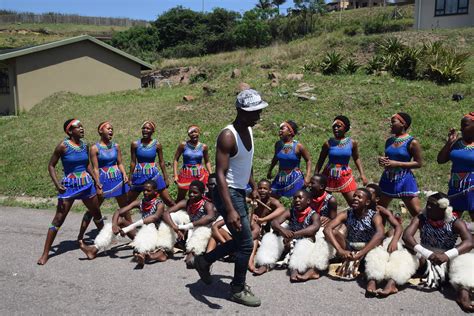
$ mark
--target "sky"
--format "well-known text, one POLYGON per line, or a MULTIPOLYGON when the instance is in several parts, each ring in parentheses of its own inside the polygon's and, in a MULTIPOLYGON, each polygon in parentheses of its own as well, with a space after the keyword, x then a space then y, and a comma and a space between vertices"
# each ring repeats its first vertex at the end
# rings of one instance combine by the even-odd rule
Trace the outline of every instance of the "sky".
MULTIPOLYGON (((204 11, 211 11, 216 7, 220 7, 242 13, 253 8, 258 1, 256 0, 0 0, 0 9, 22 12, 29 12, 38 13, 53 12, 69 14, 77 14, 87 16, 120 17, 125 17, 133 19, 155 20, 158 15, 178 5, 197 11, 201 11, 204 3, 204 11)), ((286 9, 293 6, 292 0, 289 0, 280 8, 281 12, 286 12, 286 9)))

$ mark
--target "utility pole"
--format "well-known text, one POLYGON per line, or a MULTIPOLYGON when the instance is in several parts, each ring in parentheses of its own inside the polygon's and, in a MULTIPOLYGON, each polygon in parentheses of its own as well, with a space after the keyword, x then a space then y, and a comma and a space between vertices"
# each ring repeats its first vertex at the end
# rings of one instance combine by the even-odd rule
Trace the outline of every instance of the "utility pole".
POLYGON ((204 0, 202 0, 202 13, 204 13, 204 0))

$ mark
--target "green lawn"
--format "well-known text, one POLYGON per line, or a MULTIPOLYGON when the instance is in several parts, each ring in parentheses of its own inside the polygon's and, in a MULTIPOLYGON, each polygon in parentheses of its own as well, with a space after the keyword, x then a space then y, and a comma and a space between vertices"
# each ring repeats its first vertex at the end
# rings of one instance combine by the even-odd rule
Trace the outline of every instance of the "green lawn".
POLYGON ((436 155, 443 145, 449 128, 458 127, 462 114, 473 110, 474 85, 472 79, 474 72, 474 58, 470 58, 467 65, 468 75, 464 82, 441 87, 429 81, 410 81, 393 77, 389 75, 369 76, 360 71, 354 75, 323 76, 317 73, 305 73, 302 81, 285 80, 288 73, 303 73, 302 67, 311 60, 319 60, 327 51, 335 50, 364 62, 373 54, 374 43, 389 36, 396 36, 406 43, 419 43, 425 40, 441 40, 464 51, 474 53, 474 27, 465 29, 416 32, 411 31, 379 35, 348 37, 337 31, 260 49, 251 49, 195 58, 163 61, 160 67, 184 66, 197 66, 210 75, 207 82, 169 87, 114 93, 88 97, 65 93, 52 96, 17 118, 0 120, 0 194, 12 196, 19 195, 50 197, 56 194, 47 171, 47 164, 55 145, 65 137, 61 127, 67 118, 77 117, 85 124, 87 141, 94 142, 98 139, 96 129, 99 122, 109 120, 115 124, 115 140, 123 147, 125 163, 129 163, 129 143, 140 136, 140 125, 143 120, 152 118, 158 125, 157 136, 164 148, 164 153, 170 175, 173 156, 179 142, 185 139, 187 125, 198 124, 203 130, 202 141, 210 145, 213 158, 215 139, 220 130, 235 117, 234 102, 238 83, 245 82, 261 92, 270 105, 263 113, 262 121, 255 128, 255 172, 257 180, 264 177, 273 153, 273 144, 278 138, 278 125, 282 120, 291 119, 298 123, 301 133, 297 138, 309 149, 315 165, 322 144, 331 134, 332 118, 339 114, 346 114, 352 121, 351 135, 359 141, 362 161, 369 179, 378 183, 382 170, 377 163, 377 157, 383 153, 384 140, 389 136, 389 118, 395 111, 409 112, 413 119, 411 133, 418 138, 423 148, 424 166, 415 172, 421 190, 447 190, 450 166, 436 164, 436 155), (315 86, 313 93, 317 101, 301 101, 291 95, 302 82, 315 86), (267 78, 270 71, 280 72, 282 78, 278 87, 271 87, 267 78), (202 90, 204 83, 218 89, 212 97, 205 96, 202 90), (466 99, 458 103, 450 100, 453 93, 462 93, 466 99), (233 68, 241 68, 242 78, 231 79, 230 75, 233 68), (182 101, 182 96, 190 94, 197 98, 189 103, 182 101))

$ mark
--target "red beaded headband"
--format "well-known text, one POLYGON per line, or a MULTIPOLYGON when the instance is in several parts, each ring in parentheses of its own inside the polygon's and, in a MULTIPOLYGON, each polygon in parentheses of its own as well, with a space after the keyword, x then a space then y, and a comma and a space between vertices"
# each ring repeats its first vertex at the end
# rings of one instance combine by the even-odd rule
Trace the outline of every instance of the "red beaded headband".
POLYGON ((341 120, 337 119, 335 121, 334 119, 333 125, 337 123, 343 126, 345 130, 346 126, 345 123, 341 120))
POLYGON ((110 124, 111 125, 109 121, 107 121, 103 123, 99 126, 98 130, 100 131, 106 124, 110 124))
POLYGON ((470 120, 474 120, 474 112, 470 112, 470 113, 464 115, 464 117, 466 117, 470 119, 470 120))
POLYGON ((290 124, 286 121, 284 121, 284 122, 280 124, 280 128, 282 126, 286 126, 292 135, 295 135, 294 131, 290 124))
POLYGON ((147 120, 146 122, 145 120, 141 127, 142 129, 146 124, 150 124, 152 126, 153 132, 156 128, 156 126, 154 122, 147 120))
POLYGON ((402 116, 397 113, 393 115, 392 118, 396 118, 398 120, 406 127, 407 127, 407 123, 406 122, 403 118, 402 116))
POLYGON ((66 127, 65 132, 66 130, 66 134, 68 132, 70 128, 78 124, 79 122, 80 124, 80 121, 76 119, 73 119, 66 127))

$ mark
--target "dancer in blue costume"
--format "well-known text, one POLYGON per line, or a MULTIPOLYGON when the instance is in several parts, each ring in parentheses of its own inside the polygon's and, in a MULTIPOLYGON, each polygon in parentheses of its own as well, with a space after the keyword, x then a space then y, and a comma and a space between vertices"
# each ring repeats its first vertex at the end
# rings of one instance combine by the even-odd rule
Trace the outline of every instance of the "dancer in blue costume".
POLYGON ((368 182, 363 169, 361 160, 359 156, 358 142, 351 137, 346 137, 346 133, 348 133, 351 127, 350 120, 345 116, 339 115, 334 118, 332 129, 334 137, 325 142, 322 147, 315 170, 315 174, 320 172, 327 177, 327 182, 326 191, 333 192, 340 192, 349 206, 353 195, 357 188, 357 184, 349 164, 351 156, 359 172, 362 181, 365 186, 368 182), (326 158, 328 158, 328 162, 325 168, 321 171, 326 158))
POLYGON ((208 156, 208 147, 206 144, 199 142, 199 138, 201 130, 197 125, 192 125, 188 127, 188 132, 189 140, 180 143, 175 153, 173 166, 174 176, 174 180, 178 186, 178 194, 176 202, 178 202, 184 199, 189 189, 190 183, 195 180, 200 181, 207 185, 209 174, 212 173, 212 168, 208 156), (178 162, 181 155, 183 156, 183 163, 180 171, 178 168, 178 162), (202 165, 203 158, 205 165, 202 165))
POLYGON ((422 168, 422 161, 421 146, 415 138, 407 133, 407 131, 411 124, 411 117, 406 113, 401 112, 394 114, 391 118, 391 132, 394 136, 387 139, 385 146, 385 156, 379 157, 378 161, 380 166, 385 168, 381 177, 379 185, 383 194, 379 203, 382 207, 387 208, 393 198, 401 198, 412 216, 416 216, 419 212, 421 208, 418 196, 419 192, 415 177, 410 169, 422 168))
MULTIPOLYGON (((98 128, 98 132, 101 138, 100 141, 90 147, 90 157, 95 177, 99 179, 97 194, 100 207, 105 199, 115 198, 120 208, 124 207, 128 204, 127 195, 129 190, 128 179, 122 160, 122 155, 121 150, 118 144, 112 141, 114 132, 112 124, 106 121, 99 124, 98 128)), ((79 235, 81 240, 92 218, 90 212, 85 212, 79 235)), ((128 221, 131 221, 131 216, 127 212, 126 217, 128 221)))
POLYGON ((75 200, 82 200, 92 216, 97 227, 101 229, 103 226, 102 218, 96 193, 96 185, 99 181, 92 172, 89 162, 89 152, 87 144, 81 140, 84 136, 84 129, 81 122, 76 119, 69 119, 64 124, 64 130, 67 135, 67 137, 57 145, 49 162, 48 167, 49 173, 58 193, 58 202, 56 213, 50 226, 47 235, 42 256, 38 259, 37 265, 45 265, 49 258, 49 252, 59 229, 63 223, 67 215, 75 200), (55 167, 60 159, 64 170, 64 177, 60 182, 57 177, 55 167))
MULTIPOLYGON (((474 219, 474 112, 470 112, 463 117, 461 121, 461 132, 462 136, 458 137, 456 131, 453 127, 449 132, 447 141, 445 145, 438 154, 437 160, 440 165, 452 160, 451 178, 449 182, 449 189, 448 194, 450 202, 456 216, 460 217, 463 211, 469 211, 472 222, 474 219)), ((472 233, 474 230, 473 222, 467 224, 472 233)))
POLYGON ((154 122, 150 121, 145 121, 142 125, 141 129, 142 133, 142 138, 132 142, 131 145, 130 179, 131 189, 128 196, 129 201, 134 201, 143 190, 143 184, 148 180, 154 180, 157 184, 157 190, 164 203, 169 206, 173 206, 175 203, 171 198, 167 189, 169 185, 168 178, 163 157, 162 146, 156 139, 152 139, 153 133, 155 132, 156 126, 154 122), (162 173, 161 175, 155 162, 157 155, 162 173))
POLYGON ((311 157, 307 149, 298 141, 293 139, 298 132, 298 125, 294 122, 290 120, 281 123, 279 133, 280 140, 275 143, 275 149, 273 158, 267 174, 268 179, 272 179, 272 171, 276 164, 279 163, 279 170, 272 183, 272 194, 278 197, 292 197, 296 192, 304 187, 309 185, 311 176, 311 157), (300 162, 302 156, 306 163, 306 172, 304 176, 300 168, 300 162))

